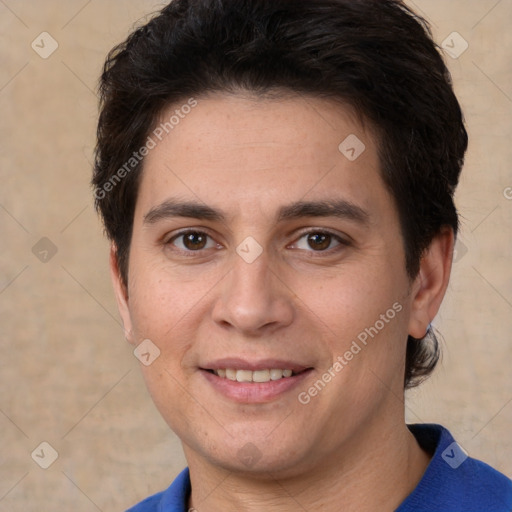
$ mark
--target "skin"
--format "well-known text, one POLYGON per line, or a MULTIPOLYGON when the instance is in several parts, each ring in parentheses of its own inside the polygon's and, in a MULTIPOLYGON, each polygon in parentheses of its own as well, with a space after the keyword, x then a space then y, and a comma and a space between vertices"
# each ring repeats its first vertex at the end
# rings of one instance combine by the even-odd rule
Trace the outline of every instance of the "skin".
POLYGON ((339 511, 341 502, 345 511, 394 510, 417 485, 431 457, 422 451, 404 423, 403 380, 407 334, 421 338, 440 307, 448 282, 453 248, 453 232, 444 228, 423 256, 419 274, 412 281, 405 271, 405 258, 396 205, 380 177, 376 140, 369 127, 363 128, 350 108, 330 101, 289 95, 280 99, 259 99, 248 95, 216 95, 198 99, 198 105, 146 157, 134 218, 127 287, 119 277, 114 245, 111 252, 112 277, 128 340, 135 345, 149 338, 162 353, 150 366, 141 366, 147 386, 162 416, 182 441, 191 474, 192 493, 189 505, 200 511, 339 511), (252 360, 271 358, 291 360, 313 368, 299 386, 263 403, 242 403, 218 393, 199 368, 214 359, 236 357, 252 360), (397 303, 403 307, 307 405, 299 402, 298 393, 308 390, 350 347, 353 340, 397 303), (365 221, 336 216, 302 217, 277 220, 279 209, 298 201, 328 201, 345 200, 365 211, 365 221), (223 221, 164 215, 149 221, 147 214, 171 198, 206 205, 224 213, 223 221), (349 134, 355 134, 367 147, 355 161, 349 161, 337 148, 349 134), (262 253, 250 264, 237 254, 236 247, 250 235, 262 247, 262 253), (210 235, 204 248, 188 245, 176 234, 186 228, 210 235), (324 251, 307 234, 321 231, 333 234, 324 251), (249 465, 241 458, 248 449, 254 457, 249 465))

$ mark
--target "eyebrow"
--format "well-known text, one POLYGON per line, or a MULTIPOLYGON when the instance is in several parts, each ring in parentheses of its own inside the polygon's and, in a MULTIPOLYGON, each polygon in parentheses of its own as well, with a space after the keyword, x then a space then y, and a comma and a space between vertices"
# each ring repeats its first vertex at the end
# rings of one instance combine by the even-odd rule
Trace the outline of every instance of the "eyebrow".
POLYGON ((302 218, 307 217, 335 217, 350 220, 362 224, 368 224, 370 219, 369 214, 362 208, 347 200, 338 199, 336 200, 310 201, 301 201, 293 203, 280 209, 277 217, 278 221, 302 218))
POLYGON ((172 199, 168 199, 155 207, 150 209, 144 216, 144 224, 153 224, 161 220, 176 217, 188 217, 213 221, 225 221, 225 215, 220 211, 203 204, 189 201, 181 201, 172 199))
MULTIPOLYGON (((349 201, 341 199, 334 200, 308 201, 298 201, 280 208, 277 215, 277 221, 290 220, 311 217, 335 217, 350 220, 365 225, 369 224, 370 217, 367 211, 349 201)), ((227 217, 222 211, 201 203, 174 199, 168 199, 152 208, 145 214, 143 223, 149 225, 154 224, 161 220, 177 217, 186 217, 212 221, 225 222, 227 217)))

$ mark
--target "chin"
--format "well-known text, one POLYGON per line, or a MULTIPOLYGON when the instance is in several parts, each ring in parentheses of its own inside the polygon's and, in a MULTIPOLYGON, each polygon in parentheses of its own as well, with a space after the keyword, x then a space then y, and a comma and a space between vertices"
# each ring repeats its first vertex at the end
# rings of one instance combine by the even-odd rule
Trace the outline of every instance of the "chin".
POLYGON ((261 453, 258 454, 249 449, 250 443, 247 443, 243 448, 239 450, 234 457, 218 457, 210 458, 210 462, 216 466, 239 475, 244 475, 252 479, 265 480, 272 480, 276 478, 289 478, 297 476, 304 473, 307 469, 301 462, 299 458, 295 458, 291 459, 289 454, 261 453))

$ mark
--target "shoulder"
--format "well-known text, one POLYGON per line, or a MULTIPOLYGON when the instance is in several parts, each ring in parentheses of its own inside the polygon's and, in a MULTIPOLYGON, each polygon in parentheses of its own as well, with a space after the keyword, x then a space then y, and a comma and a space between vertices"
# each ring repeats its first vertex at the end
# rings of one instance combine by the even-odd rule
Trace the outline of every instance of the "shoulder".
POLYGON ((453 438, 449 431, 441 426, 432 424, 428 425, 414 425, 408 426, 422 447, 434 453, 431 461, 422 478, 415 489, 397 510, 397 512, 445 511, 458 512, 510 512, 512 508, 512 481, 504 475, 483 462, 469 456, 464 450, 453 438))
POLYGON ((160 503, 161 503, 164 492, 160 492, 145 499, 136 505, 128 509, 126 512, 159 512, 160 508, 160 503))
POLYGON ((149 497, 127 510, 126 512, 186 512, 188 499, 190 492, 190 480, 188 468, 185 468, 176 478, 166 491, 160 492, 149 497))

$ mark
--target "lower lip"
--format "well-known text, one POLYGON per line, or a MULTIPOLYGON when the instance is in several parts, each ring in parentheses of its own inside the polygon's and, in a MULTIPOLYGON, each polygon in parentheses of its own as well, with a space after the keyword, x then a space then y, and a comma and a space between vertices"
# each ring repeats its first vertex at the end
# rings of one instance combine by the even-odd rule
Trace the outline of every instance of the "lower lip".
POLYGON ((288 377, 284 377, 278 380, 262 383, 240 382, 220 377, 205 370, 200 370, 209 383, 219 392, 226 397, 234 401, 241 403, 262 403, 269 402, 299 386, 313 370, 309 369, 295 375, 288 377))

